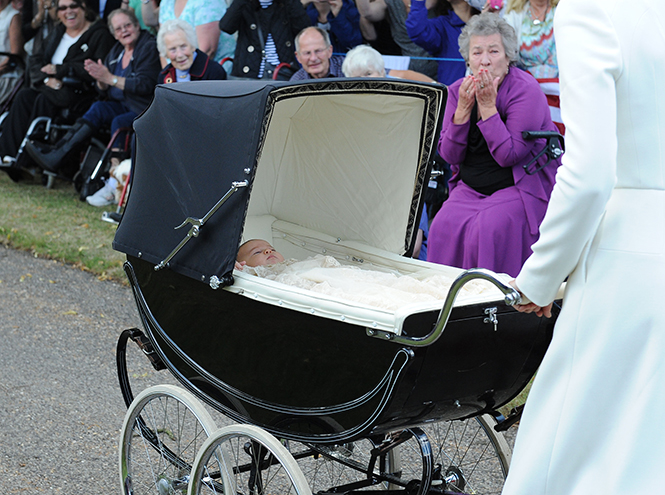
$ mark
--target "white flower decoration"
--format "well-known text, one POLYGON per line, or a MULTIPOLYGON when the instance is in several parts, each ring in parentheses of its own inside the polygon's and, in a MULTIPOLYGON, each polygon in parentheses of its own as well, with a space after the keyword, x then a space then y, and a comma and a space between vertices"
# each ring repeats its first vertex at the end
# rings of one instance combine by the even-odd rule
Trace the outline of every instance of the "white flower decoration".
POLYGON ((83 44, 81 47, 81 49, 83 52, 87 52, 88 48, 89 48, 87 44, 83 44))

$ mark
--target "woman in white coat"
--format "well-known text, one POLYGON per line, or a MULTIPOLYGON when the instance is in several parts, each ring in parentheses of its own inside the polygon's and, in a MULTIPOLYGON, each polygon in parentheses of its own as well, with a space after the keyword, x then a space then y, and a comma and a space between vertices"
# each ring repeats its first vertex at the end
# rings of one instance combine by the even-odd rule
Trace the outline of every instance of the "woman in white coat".
POLYGON ((662 308, 665 297, 665 107, 665 54, 665 13, 661 0, 561 0, 555 18, 561 85, 561 107, 567 131, 566 150, 537 244, 514 283, 531 302, 520 309, 547 315, 559 285, 569 276, 563 305, 550 346, 528 397, 503 495, 602 495, 664 493, 665 425, 665 321, 662 308))

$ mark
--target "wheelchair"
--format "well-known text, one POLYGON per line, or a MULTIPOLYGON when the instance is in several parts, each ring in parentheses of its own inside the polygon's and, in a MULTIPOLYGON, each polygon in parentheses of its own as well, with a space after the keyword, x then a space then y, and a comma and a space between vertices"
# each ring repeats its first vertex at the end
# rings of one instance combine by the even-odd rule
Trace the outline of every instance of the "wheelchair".
MULTIPOLYGON (((112 136, 108 130, 104 129, 97 132, 90 140, 87 146, 78 153, 74 153, 57 173, 44 170, 33 162, 25 148, 28 141, 53 145, 59 142, 62 138, 85 113, 96 100, 95 96, 86 92, 86 83, 74 77, 65 77, 62 82, 81 95, 81 99, 76 102, 72 107, 61 109, 58 115, 53 118, 45 116, 38 117, 32 121, 27 132, 20 145, 16 158, 16 166, 34 177, 41 177, 42 182, 46 188, 53 188, 56 179, 63 179, 73 183, 82 201, 103 186, 103 180, 108 174, 112 152, 112 145, 119 132, 112 136)), ((127 136, 119 152, 120 158, 124 158, 128 151, 129 136, 131 129, 124 128, 119 131, 125 132, 127 136)))

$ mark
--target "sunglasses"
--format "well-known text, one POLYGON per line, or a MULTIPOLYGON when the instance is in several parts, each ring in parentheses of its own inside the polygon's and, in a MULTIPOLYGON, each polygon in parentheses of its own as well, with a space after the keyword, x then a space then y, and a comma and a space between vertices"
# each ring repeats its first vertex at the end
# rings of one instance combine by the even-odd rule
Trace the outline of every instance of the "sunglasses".
POLYGON ((72 3, 74 4, 66 5, 61 5, 57 7, 57 10, 60 11, 65 11, 68 9, 75 10, 81 8, 81 5, 77 3, 72 3))

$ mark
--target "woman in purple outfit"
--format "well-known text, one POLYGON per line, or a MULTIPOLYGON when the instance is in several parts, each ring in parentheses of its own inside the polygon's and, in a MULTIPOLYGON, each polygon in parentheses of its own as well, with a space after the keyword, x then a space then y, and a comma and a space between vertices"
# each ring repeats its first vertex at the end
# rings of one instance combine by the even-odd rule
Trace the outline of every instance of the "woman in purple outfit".
MULTIPOLYGON (((501 18, 491 13, 485 13, 471 18, 463 30, 459 41, 460 51, 473 73, 450 86, 439 145, 440 156, 451 164, 453 174, 449 184, 450 194, 431 224, 428 248, 428 261, 467 269, 479 267, 516 276, 525 260, 531 253, 531 245, 538 239, 538 229, 545 213, 560 159, 531 176, 522 168, 546 146, 543 139, 527 141, 522 138, 522 131, 557 131, 551 119, 546 99, 537 82, 531 75, 513 66, 519 53, 514 30, 501 18)), ((548 159, 541 156, 538 167, 548 159)))

